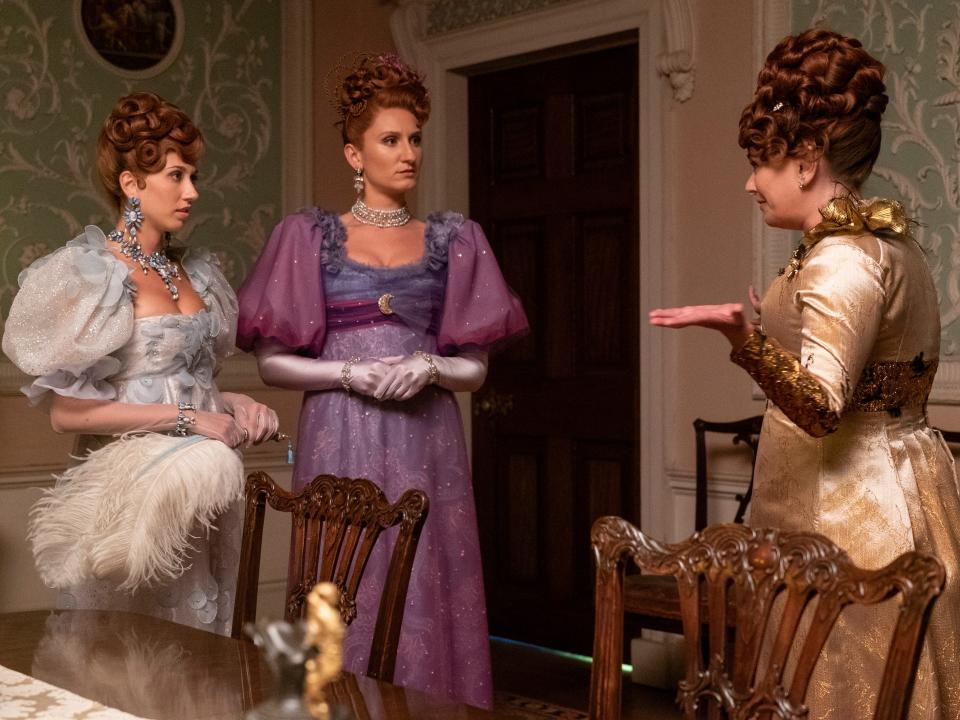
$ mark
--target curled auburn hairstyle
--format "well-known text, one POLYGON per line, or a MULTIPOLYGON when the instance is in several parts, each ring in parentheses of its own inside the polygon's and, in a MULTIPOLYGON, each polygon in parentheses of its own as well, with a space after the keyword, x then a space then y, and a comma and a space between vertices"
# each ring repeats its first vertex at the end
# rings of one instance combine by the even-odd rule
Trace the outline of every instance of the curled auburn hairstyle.
POLYGON ((163 170, 169 150, 177 151, 185 162, 195 166, 203 149, 203 139, 199 130, 181 109, 155 94, 147 92, 136 92, 120 98, 105 121, 97 139, 97 168, 102 185, 119 209, 123 206, 124 196, 119 183, 119 176, 125 169, 137 176, 139 185, 143 187, 143 176, 163 170))
POLYGON ((788 157, 823 156, 832 170, 834 179, 854 189, 859 188, 870 174, 879 152, 881 141, 881 117, 888 101, 883 80, 884 66, 867 52, 859 41, 822 28, 812 28, 798 35, 787 37, 772 50, 760 72, 754 99, 741 113, 738 144, 746 150, 751 163, 760 164, 788 157))
POLYGON ((400 108, 410 111, 420 127, 428 120, 430 113, 430 96, 423 83, 423 76, 408 65, 396 54, 375 55, 362 55, 346 73, 333 92, 333 104, 339 116, 336 126, 340 129, 344 144, 353 144, 359 147, 362 135, 370 126, 379 109, 400 108))

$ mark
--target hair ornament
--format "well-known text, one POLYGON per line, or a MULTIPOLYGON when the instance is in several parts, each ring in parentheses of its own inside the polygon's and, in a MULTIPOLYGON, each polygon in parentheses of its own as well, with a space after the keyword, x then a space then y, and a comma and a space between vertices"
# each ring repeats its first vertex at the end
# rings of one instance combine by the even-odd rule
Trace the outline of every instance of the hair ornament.
POLYGON ((356 70, 366 59, 376 57, 375 53, 365 52, 347 53, 340 56, 335 64, 326 74, 324 81, 325 91, 330 105, 341 119, 341 123, 348 115, 356 117, 363 113, 366 107, 366 98, 357 99, 348 106, 344 106, 341 100, 341 90, 344 80, 356 70))
POLYGON ((777 112, 782 109, 786 105, 781 101, 779 102, 778 102, 772 107, 771 112, 777 112))

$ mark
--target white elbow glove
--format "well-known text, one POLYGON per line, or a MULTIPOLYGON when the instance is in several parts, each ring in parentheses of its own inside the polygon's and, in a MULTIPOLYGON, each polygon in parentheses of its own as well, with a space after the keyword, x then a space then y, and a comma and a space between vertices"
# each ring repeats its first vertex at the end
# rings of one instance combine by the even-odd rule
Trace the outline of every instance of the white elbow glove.
POLYGON ((419 352, 412 355, 396 358, 384 358, 385 362, 391 363, 390 368, 374 391, 373 396, 380 400, 393 400, 402 401, 412 398, 431 382, 451 391, 475 391, 481 386, 485 378, 487 369, 487 353, 465 353, 459 356, 446 357, 419 352))
POLYGON ((344 389, 349 385, 349 389, 365 395, 372 395, 374 391, 390 367, 386 362, 375 358, 356 360, 320 360, 295 354, 283 346, 259 344, 256 352, 260 374, 265 383, 282 388, 306 391, 344 389))

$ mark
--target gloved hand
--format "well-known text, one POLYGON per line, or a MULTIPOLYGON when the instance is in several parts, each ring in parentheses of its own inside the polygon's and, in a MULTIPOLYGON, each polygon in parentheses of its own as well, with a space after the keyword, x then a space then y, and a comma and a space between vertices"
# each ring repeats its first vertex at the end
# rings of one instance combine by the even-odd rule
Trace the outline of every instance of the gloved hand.
POLYGON ((247 436, 240 425, 233 416, 226 412, 222 413, 203 411, 191 411, 187 410, 184 415, 196 417, 196 423, 187 426, 187 430, 192 434, 202 435, 222 442, 231 448, 236 448, 247 442, 247 436))
POLYGON ((417 354, 405 356, 384 358, 384 362, 389 363, 388 370, 383 376, 371 395, 379 400, 394 400, 401 401, 409 399, 421 391, 431 380, 431 367, 427 360, 417 354))
POLYGON ((276 412, 267 406, 246 395, 235 393, 222 393, 221 396, 228 412, 232 414, 235 420, 245 434, 245 447, 260 443, 273 437, 278 432, 279 422, 276 412))
POLYGON ((388 360, 398 360, 399 358, 380 359, 372 358, 358 361, 351 364, 350 371, 350 379, 349 383, 352 390, 361 394, 369 396, 375 396, 375 392, 392 368, 388 360))
MULTIPOLYGON (((261 341, 256 345, 256 353, 260 375, 264 382, 272 386, 303 391, 342 389, 342 373, 346 359, 342 361, 319 360, 294 354, 283 345, 261 341)), ((389 368, 384 361, 373 358, 360 360, 350 365, 350 386, 353 391, 370 396, 389 368)))
MULTIPOLYGON (((398 358, 391 357, 383 358, 384 362, 390 363, 391 367, 372 395, 378 399, 403 401, 412 398, 424 388, 431 380, 431 367, 427 359, 420 355, 411 355, 398 358)), ((478 390, 485 380, 488 365, 486 352, 476 352, 447 357, 432 354, 428 356, 437 370, 437 384, 448 390, 471 392, 478 390)))

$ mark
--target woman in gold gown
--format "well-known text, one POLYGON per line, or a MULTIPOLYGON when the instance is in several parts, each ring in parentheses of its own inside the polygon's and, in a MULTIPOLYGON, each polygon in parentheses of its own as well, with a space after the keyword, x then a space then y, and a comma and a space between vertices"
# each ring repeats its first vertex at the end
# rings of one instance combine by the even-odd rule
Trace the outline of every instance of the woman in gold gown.
MULTIPOLYGON (((922 249, 914 239, 900 203, 890 199, 863 199, 858 191, 872 170, 880 145, 880 119, 887 102, 882 67, 857 41, 821 28, 784 39, 767 57, 754 98, 741 115, 739 140, 754 167, 745 188, 756 199, 767 225, 804 231, 801 243, 761 301, 750 294, 761 323, 749 321, 739 304, 696 306, 652 311, 650 323, 666 327, 702 326, 722 331, 732 344, 731 358, 753 377, 768 397, 757 461, 750 524, 823 533, 838 544, 861 566, 878 569, 908 549, 933 553, 947 566, 947 586, 934 606, 912 699, 910 720, 960 718, 960 677, 957 635, 960 618, 960 499, 952 457, 940 434, 927 424, 926 403, 938 364, 940 332, 938 299, 922 249)), ((847 609, 824 650, 808 691, 809 718, 847 719, 872 717, 896 611, 891 605, 847 609)))

